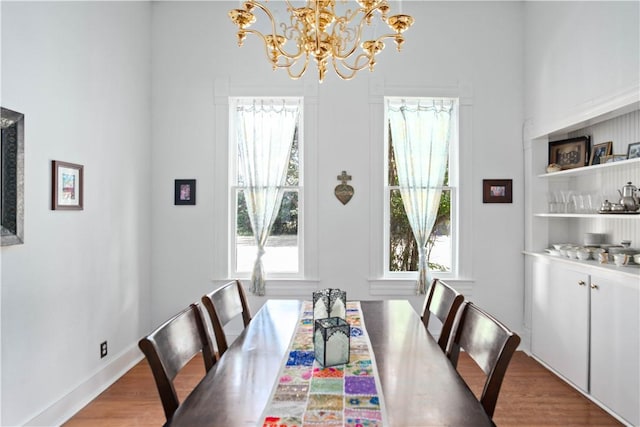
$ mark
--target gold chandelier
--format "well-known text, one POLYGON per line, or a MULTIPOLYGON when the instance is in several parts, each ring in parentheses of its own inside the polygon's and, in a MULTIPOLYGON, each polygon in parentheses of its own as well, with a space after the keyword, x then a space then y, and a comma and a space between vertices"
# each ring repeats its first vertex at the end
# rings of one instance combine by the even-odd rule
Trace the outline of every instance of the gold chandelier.
POLYGON ((289 17, 289 22, 278 23, 274 15, 263 2, 252 0, 245 0, 242 8, 229 11, 230 20, 238 26, 238 45, 242 46, 247 34, 258 35, 264 43, 267 56, 274 70, 284 67, 291 79, 298 79, 304 74, 312 57, 317 62, 319 81, 323 81, 330 61, 337 75, 344 80, 352 79, 357 72, 367 67, 372 71, 376 62, 374 57, 385 48, 383 40, 393 38, 399 52, 404 41, 402 33, 414 23, 413 17, 401 13, 387 17, 390 8, 387 0, 357 0, 357 7, 347 10, 342 17, 335 14, 335 0, 306 0, 303 7, 294 7, 290 0, 285 0, 289 17), (361 41, 364 25, 370 26, 373 18, 378 15, 381 21, 387 24, 393 32, 369 40, 361 41), (256 21, 255 10, 261 10, 269 19, 270 32, 262 32, 248 28, 256 21))

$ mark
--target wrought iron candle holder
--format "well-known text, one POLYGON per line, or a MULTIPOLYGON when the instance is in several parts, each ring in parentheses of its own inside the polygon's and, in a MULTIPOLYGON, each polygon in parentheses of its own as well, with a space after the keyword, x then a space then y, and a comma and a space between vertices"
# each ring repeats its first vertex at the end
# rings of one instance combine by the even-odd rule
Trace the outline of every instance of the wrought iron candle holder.
POLYGON ((346 292, 339 289, 334 289, 328 288, 320 291, 313 292, 313 302, 314 320, 332 317, 339 317, 346 320, 346 292))
POLYGON ((350 325, 343 319, 339 317, 331 317, 314 321, 314 351, 316 360, 324 367, 328 367, 348 363, 350 351, 350 325))

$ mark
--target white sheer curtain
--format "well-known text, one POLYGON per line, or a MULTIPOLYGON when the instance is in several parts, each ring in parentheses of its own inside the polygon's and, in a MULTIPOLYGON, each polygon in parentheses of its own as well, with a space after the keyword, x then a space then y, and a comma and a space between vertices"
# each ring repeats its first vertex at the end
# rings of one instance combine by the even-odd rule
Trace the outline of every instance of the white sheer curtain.
POLYGON ((274 221, 280 208, 287 171, 289 157, 299 113, 298 101, 276 100, 265 100, 239 101, 236 110, 236 119, 239 187, 243 187, 249 217, 257 248, 257 252, 251 279, 251 292, 257 295, 265 295, 265 282, 262 258, 265 252, 264 248, 274 221))
POLYGON ((448 158, 454 100, 450 99, 410 100, 388 100, 388 113, 400 192, 405 210, 418 247, 419 257, 418 279, 416 289, 417 294, 425 294, 427 285, 431 281, 426 254, 426 246, 437 215, 448 158))

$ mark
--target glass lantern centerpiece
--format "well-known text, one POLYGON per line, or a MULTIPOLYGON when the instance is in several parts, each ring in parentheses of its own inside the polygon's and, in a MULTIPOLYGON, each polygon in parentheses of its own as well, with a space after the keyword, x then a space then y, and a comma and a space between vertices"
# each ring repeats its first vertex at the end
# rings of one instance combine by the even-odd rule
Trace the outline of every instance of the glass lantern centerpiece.
POLYGON ((324 367, 328 367, 348 363, 350 351, 350 326, 343 318, 337 317, 326 318, 315 320, 314 325, 314 351, 316 360, 324 367))
POLYGON ((329 288, 319 291, 313 292, 313 302, 314 320, 335 317, 339 317, 346 320, 346 292, 339 289, 333 289, 329 288))

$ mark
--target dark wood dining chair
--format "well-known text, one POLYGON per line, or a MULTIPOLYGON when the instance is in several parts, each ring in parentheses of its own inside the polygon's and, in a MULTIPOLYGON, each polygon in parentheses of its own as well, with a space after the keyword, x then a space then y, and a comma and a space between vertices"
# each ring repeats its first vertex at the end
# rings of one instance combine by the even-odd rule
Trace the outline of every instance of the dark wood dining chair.
POLYGON ((424 302, 423 310, 421 318, 427 332, 431 313, 442 322, 441 332, 438 340, 438 344, 444 352, 450 337, 457 311, 464 300, 464 296, 444 282, 438 279, 434 279, 430 287, 424 302))
POLYGON ((182 368, 197 354, 201 351, 207 373, 216 363, 216 358, 200 309, 196 303, 191 305, 168 320, 157 328, 150 334, 139 341, 139 347, 145 355, 152 371, 167 420, 169 420, 180 404, 174 386, 173 381, 182 368))
POLYGON ((457 316, 453 334, 446 351, 447 356, 456 368, 461 347, 468 354, 487 376, 481 396, 480 402, 489 416, 493 417, 497 400, 506 371, 513 354, 520 342, 520 337, 496 319, 470 302, 464 302, 457 316))
POLYGON ((245 328, 251 322, 251 315, 246 296, 242 285, 239 280, 235 280, 226 284, 212 292, 207 294, 202 297, 202 302, 208 312, 215 337, 217 346, 218 356, 222 356, 228 347, 224 326, 241 314, 245 328))

